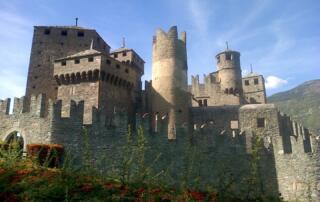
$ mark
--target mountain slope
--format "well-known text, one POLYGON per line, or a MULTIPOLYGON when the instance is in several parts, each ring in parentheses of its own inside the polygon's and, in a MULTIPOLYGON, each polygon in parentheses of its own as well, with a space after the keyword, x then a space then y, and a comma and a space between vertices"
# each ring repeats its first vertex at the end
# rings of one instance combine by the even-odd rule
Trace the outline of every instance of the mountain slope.
POLYGON ((268 103, 275 103, 278 108, 283 112, 289 115, 294 119, 301 122, 302 124, 313 132, 320 134, 320 79, 316 80, 308 81, 290 90, 272 95, 272 96, 268 97, 268 103))

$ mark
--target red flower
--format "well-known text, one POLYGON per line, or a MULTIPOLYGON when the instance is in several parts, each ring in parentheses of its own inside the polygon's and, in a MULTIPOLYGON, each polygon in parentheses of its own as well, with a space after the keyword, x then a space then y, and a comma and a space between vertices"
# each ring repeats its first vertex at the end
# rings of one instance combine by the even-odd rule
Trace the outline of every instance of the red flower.
POLYGON ((140 189, 136 190, 136 197, 140 198, 143 194, 145 191, 145 189, 143 188, 138 188, 140 189))
POLYGON ((151 194, 155 194, 155 195, 160 193, 163 191, 159 188, 157 188, 150 191, 151 194))
POLYGON ((7 170, 0 168, 0 175, 6 172, 6 171, 7 170))
POLYGON ((91 183, 87 183, 83 184, 81 189, 82 191, 87 193, 92 191, 93 187, 91 183))
POLYGON ((114 187, 115 186, 111 183, 105 183, 104 186, 105 189, 113 189, 114 187))
POLYGON ((26 175, 30 173, 30 170, 28 170, 22 169, 24 170, 19 170, 17 171, 17 175, 26 175))
POLYGON ((192 191, 188 191, 189 197, 193 199, 193 200, 200 201, 204 201, 205 199, 205 197, 203 193, 199 192, 192 191))

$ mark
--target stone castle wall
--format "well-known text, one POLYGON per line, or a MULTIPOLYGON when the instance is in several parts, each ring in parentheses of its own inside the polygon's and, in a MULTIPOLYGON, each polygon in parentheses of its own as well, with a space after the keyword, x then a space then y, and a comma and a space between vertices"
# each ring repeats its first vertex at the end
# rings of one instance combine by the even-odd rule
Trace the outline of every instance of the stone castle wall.
MULTIPOLYGON (((208 107, 205 111, 202 107, 192 108, 195 127, 193 132, 188 131, 187 127, 176 127, 177 140, 168 142, 168 124, 169 117, 164 116, 157 119, 157 133, 150 132, 151 120, 152 115, 136 114, 137 126, 142 126, 152 149, 148 155, 151 159, 159 153, 163 153, 157 169, 163 169, 168 165, 173 166, 170 172, 179 179, 180 172, 190 151, 194 151, 200 164, 194 174, 201 178, 202 185, 209 184, 214 187, 219 187, 224 180, 234 180, 233 194, 241 196, 247 187, 252 173, 252 153, 255 146, 253 138, 261 138, 263 143, 260 153, 261 157, 258 161, 258 173, 261 183, 258 191, 262 194, 277 196, 279 192, 287 200, 299 199, 300 201, 315 200, 319 200, 319 142, 304 128, 286 116, 279 113, 273 104, 268 105, 245 105, 239 108, 235 106, 215 107, 208 107), (224 176, 223 180, 218 176, 224 176), (262 123, 259 119, 264 119, 262 123)), ((25 111, 24 99, 15 99, 13 114, 8 113, 9 100, 0 102, 1 116, 0 132, 1 138, 4 142, 10 133, 16 131, 20 132, 26 144, 35 143, 55 143, 64 145, 67 152, 72 154, 81 162, 84 149, 89 149, 93 158, 97 160, 107 155, 115 156, 120 155, 122 147, 125 143, 128 123, 127 113, 119 111, 115 113, 113 117, 106 117, 99 110, 92 108, 93 124, 86 125, 87 137, 84 132, 83 123, 84 103, 71 101, 69 117, 65 117, 61 115, 63 103, 59 101, 49 104, 48 112, 44 114, 45 108, 45 98, 42 94, 31 99, 30 111, 25 111)))
POLYGON ((265 145, 273 154, 275 162, 276 178, 279 188, 279 193, 287 200, 310 201, 317 201, 320 199, 319 178, 319 141, 304 128, 288 117, 279 113, 276 107, 271 104, 266 105, 246 105, 240 108, 240 128, 247 134, 252 134, 264 139, 263 140, 265 145), (262 123, 263 118, 264 127, 258 125, 262 123))
POLYGON ((192 99, 192 106, 194 107, 201 106, 205 107, 208 106, 212 106, 235 105, 239 105, 239 100, 243 99, 241 98, 239 93, 233 93, 226 92, 224 88, 223 90, 218 79, 218 72, 217 72, 206 75, 204 75, 204 83, 200 83, 198 75, 194 76, 192 76, 192 84, 189 88, 192 95, 194 99, 192 99))

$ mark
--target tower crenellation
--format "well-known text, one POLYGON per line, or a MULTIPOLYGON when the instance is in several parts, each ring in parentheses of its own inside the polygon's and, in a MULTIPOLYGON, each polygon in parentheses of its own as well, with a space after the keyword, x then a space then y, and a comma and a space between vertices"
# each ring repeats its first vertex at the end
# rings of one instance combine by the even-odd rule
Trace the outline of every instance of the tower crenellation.
POLYGON ((0 113, 7 115, 9 114, 10 106, 11 99, 9 98, 8 98, 4 100, 0 100, 0 113))

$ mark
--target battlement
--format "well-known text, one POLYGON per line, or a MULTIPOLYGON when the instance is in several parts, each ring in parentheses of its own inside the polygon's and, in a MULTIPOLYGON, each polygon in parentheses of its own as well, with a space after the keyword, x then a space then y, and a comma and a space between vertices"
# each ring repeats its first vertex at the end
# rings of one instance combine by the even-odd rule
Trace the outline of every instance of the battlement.
POLYGON ((0 113, 8 115, 9 114, 10 106, 11 99, 9 98, 8 98, 4 100, 0 100, 0 113))
POLYGON ((294 153, 300 150, 306 153, 312 152, 313 150, 312 142, 315 141, 315 137, 313 137, 309 130, 299 123, 294 120, 289 116, 278 111, 279 123, 279 127, 282 144, 283 150, 279 150, 279 153, 289 154, 290 153, 294 153), (314 139, 313 141, 311 140, 314 139))
MULTIPOLYGON (((180 38, 178 36, 177 28, 178 27, 174 26, 169 29, 168 33, 164 32, 162 29, 158 29, 156 33, 156 36, 153 37, 153 60, 155 61, 162 58, 169 58, 173 57, 182 61, 186 63, 186 32, 182 32, 180 38)), ((185 63, 185 68, 187 68, 186 65, 185 63)))
MULTIPOLYGON (((46 96, 43 94, 36 95, 38 96, 33 95, 31 96, 29 104, 25 101, 27 101, 24 96, 20 98, 15 97, 12 110, 13 114, 12 115, 18 115, 22 113, 30 113, 34 115, 35 116, 44 117, 46 109, 46 96)), ((11 101, 10 97, 5 100, 0 100, 0 113, 7 115, 9 115, 10 110, 10 105, 11 101)))
MULTIPOLYGON (((161 28, 157 29, 156 34, 156 40, 159 39, 174 39, 172 40, 178 39, 178 37, 177 26, 172 26, 167 33, 162 30, 161 28)), ((153 41, 156 42, 158 41, 153 41)))

